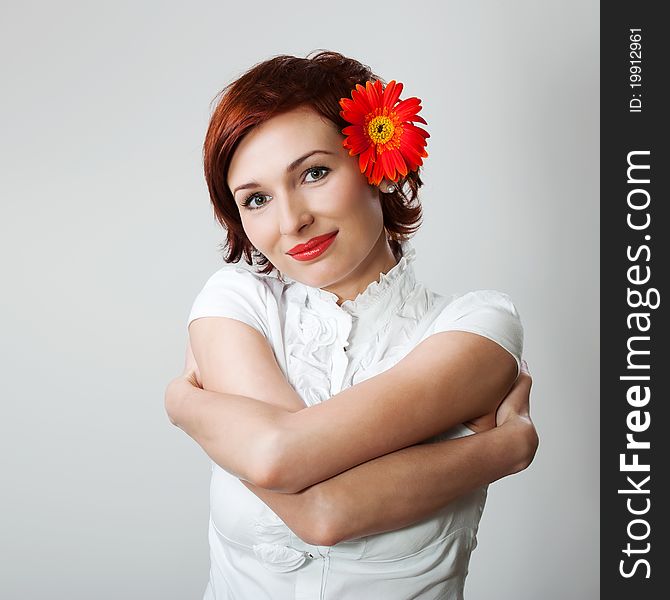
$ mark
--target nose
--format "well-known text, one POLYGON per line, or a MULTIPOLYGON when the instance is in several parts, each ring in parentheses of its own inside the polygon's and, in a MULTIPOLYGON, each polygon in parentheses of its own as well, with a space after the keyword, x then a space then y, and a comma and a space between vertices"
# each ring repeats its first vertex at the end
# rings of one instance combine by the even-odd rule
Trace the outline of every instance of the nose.
POLYGON ((306 202, 301 198, 299 194, 281 194, 279 198, 275 197, 276 202, 279 206, 279 229, 281 234, 289 236, 299 234, 301 230, 314 221, 313 217, 306 202))

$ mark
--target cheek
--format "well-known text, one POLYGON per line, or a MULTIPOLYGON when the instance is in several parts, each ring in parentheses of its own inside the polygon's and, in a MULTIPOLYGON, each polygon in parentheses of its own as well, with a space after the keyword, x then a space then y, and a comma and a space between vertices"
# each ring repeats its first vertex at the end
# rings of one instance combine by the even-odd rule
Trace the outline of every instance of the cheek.
POLYGON ((252 217, 248 218, 242 217, 242 225, 247 237, 253 246, 260 251, 263 252, 267 251, 270 240, 270 235, 267 220, 252 217))
POLYGON ((379 225, 383 222, 383 214, 379 197, 375 194, 368 193, 366 194, 360 194, 356 201, 349 208, 350 214, 355 215, 358 220, 363 222, 369 229, 377 229, 379 225))
POLYGON ((380 201, 379 197, 375 189, 370 186, 362 185, 360 181, 357 177, 348 181, 340 197, 339 207, 343 212, 360 219, 378 219, 382 217, 380 201))

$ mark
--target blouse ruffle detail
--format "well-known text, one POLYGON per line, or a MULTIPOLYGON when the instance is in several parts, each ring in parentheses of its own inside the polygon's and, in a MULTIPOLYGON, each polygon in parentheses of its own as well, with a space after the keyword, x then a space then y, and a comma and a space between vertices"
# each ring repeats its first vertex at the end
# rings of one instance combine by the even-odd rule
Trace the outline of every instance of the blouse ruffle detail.
MULTIPOLYGON (((413 264, 416 252, 408 240, 400 244, 404 255, 387 273, 380 273, 379 280, 373 282, 353 300, 345 300, 341 305, 337 305, 337 295, 325 290, 308 286, 293 279, 285 288, 286 320, 298 326, 287 330, 285 341, 289 383, 300 393, 306 405, 311 406, 328 399, 341 384, 347 367, 346 348, 354 343, 358 345, 383 338, 393 319, 402 319, 401 306, 410 297, 416 285, 413 264), (331 385, 325 385, 330 379, 331 385)), ((418 316, 406 318, 406 328, 408 332, 415 323, 418 316)), ((383 349, 385 344, 374 344, 375 349, 383 349)), ((379 356, 370 356, 370 360, 377 360, 379 356)))

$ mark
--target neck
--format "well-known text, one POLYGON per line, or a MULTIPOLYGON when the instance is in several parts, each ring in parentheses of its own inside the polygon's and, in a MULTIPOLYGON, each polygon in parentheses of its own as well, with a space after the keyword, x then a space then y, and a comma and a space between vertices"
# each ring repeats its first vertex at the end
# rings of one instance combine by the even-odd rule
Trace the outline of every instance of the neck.
POLYGON ((382 230, 381 234, 368 256, 346 280, 338 282, 337 287, 327 287, 321 288, 338 296, 337 304, 341 305, 345 300, 353 300, 373 282, 378 282, 380 278, 380 273, 386 273, 394 267, 398 262, 395 258, 387 239, 385 229, 382 230))

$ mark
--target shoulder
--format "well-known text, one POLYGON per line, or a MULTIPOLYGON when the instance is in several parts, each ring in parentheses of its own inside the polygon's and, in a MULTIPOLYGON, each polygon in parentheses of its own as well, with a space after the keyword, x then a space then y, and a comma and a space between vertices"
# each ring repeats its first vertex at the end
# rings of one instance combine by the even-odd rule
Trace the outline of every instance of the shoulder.
POLYGON ((243 267, 235 265, 226 265, 212 274, 206 281, 196 299, 213 300, 220 298, 230 298, 234 297, 240 299, 244 298, 250 301, 264 300, 267 293, 267 285, 261 275, 255 273, 243 267))
POLYGON ((246 323, 267 335, 268 325, 268 305, 271 283, 268 277, 237 265, 230 264, 220 268, 209 277, 195 299, 188 318, 188 325, 197 318, 206 317, 229 317, 246 323))
POLYGON ((233 286, 242 290, 257 291, 266 286, 263 274, 253 272, 251 269, 235 264, 226 264, 213 273, 207 280, 203 289, 214 286, 233 286))
POLYGON ((455 294, 451 298, 438 313, 432 328, 432 333, 437 333, 443 331, 465 331, 475 333, 493 340, 510 352, 515 358, 519 367, 523 348, 524 331, 518 310, 508 294, 495 290, 477 290, 462 294, 455 294))
POLYGON ((508 294, 495 290, 486 289, 482 290, 471 291, 463 294, 454 294, 451 299, 443 309, 442 314, 447 314, 454 318, 461 318, 473 312, 480 311, 486 312, 492 310, 510 314, 518 319, 519 315, 517 310, 512 300, 508 294))

